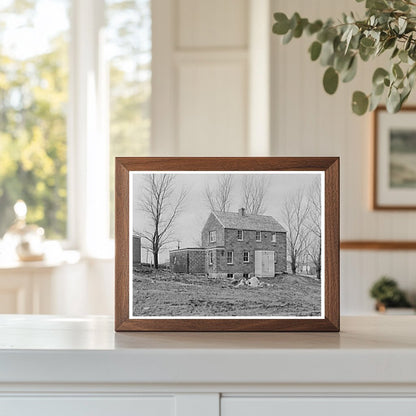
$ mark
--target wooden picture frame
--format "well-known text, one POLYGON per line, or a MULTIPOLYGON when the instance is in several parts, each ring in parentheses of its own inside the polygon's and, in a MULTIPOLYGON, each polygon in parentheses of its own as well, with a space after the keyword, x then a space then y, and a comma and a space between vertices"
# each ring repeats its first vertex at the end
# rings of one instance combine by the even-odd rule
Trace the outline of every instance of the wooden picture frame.
POLYGON ((416 170, 412 171, 408 171, 408 165, 414 165, 411 160, 406 160, 409 158, 409 154, 404 148, 402 152, 393 149, 392 139, 396 141, 401 140, 405 142, 411 140, 411 146, 416 160, 416 123, 413 122, 416 118, 416 106, 409 106, 402 108, 400 112, 395 114, 391 114, 387 112, 386 107, 380 106, 373 113, 373 181, 372 206, 373 210, 394 210, 403 211, 416 210, 416 170), (405 137, 410 134, 414 137, 405 137), (402 132, 403 138, 399 137, 402 132), (411 187, 408 186, 409 182, 411 182, 411 187))
MULTIPOLYGON (((339 297, 339 157, 257 157, 253 158, 211 157, 120 157, 116 159, 115 214, 115 331, 339 331, 339 297), (322 244, 322 274, 319 288, 321 295, 320 316, 302 316, 258 315, 249 317, 228 315, 186 316, 177 315, 167 316, 147 316, 134 312, 138 302, 133 306, 133 230, 133 217, 142 222, 137 206, 136 199, 144 198, 144 188, 141 181, 158 178, 162 175, 170 175, 174 172, 178 180, 188 180, 202 174, 214 174, 220 177, 226 173, 238 175, 233 177, 239 180, 245 175, 249 177, 258 173, 273 181, 284 183, 291 180, 312 180, 307 175, 320 177, 320 183, 322 212, 321 217, 322 234, 319 244, 322 244), (187 178, 180 174, 190 174, 187 178)), ((256 289, 269 296, 275 284, 269 284, 259 289, 241 288, 242 293, 253 293, 256 289)), ((169 253, 170 262, 167 270, 175 266, 176 257, 172 260, 175 249, 169 253)), ((230 279, 226 280, 220 277, 209 281, 214 283, 223 281, 225 285, 230 285, 230 279)), ((135 281, 136 288, 134 293, 141 296, 141 285, 135 281)), ((291 275, 281 275, 275 279, 289 279, 291 275)), ((244 262, 248 262, 252 255, 244 254, 244 262)), ((207 248, 203 246, 202 250, 215 251, 216 247, 207 248)), ((140 267, 155 267, 146 265, 140 258, 140 267)), ((260 241, 262 236, 256 232, 256 241, 260 241)), ((233 262, 232 256, 227 254, 228 261, 233 262)), ((274 273, 279 260, 275 258, 274 273)), ((255 215, 249 218, 259 218, 263 215, 255 215)), ((249 281, 242 278, 244 286, 249 281)), ((246 215, 243 210, 239 214, 246 215)), ((226 211, 224 215, 232 214, 226 211)), ((239 238, 244 238, 240 232, 239 238)), ((276 239, 271 235, 271 241, 276 239)))

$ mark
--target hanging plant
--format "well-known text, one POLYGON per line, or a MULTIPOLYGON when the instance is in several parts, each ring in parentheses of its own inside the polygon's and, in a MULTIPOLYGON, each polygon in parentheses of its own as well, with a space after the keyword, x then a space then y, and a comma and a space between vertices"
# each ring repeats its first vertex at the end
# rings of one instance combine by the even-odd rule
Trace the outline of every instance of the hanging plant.
MULTIPOLYGON (((364 19, 357 19, 353 13, 343 15, 341 20, 336 23, 333 19, 329 19, 325 22, 318 20, 312 22, 296 13, 289 19, 285 14, 279 12, 274 14, 275 22, 272 29, 275 34, 283 36, 283 44, 287 44, 294 38, 299 38, 305 34, 313 36, 314 40, 309 47, 309 53, 312 61, 319 61, 322 66, 326 67, 323 78, 323 87, 328 94, 334 94, 338 87, 339 82, 349 82, 354 79, 357 72, 357 65, 359 60, 366 62, 375 57, 386 53, 390 54, 390 65, 386 68, 380 67, 375 70, 372 79, 372 90, 369 94, 359 91, 354 92, 352 98, 352 109, 355 114, 362 115, 368 111, 372 111, 377 107, 384 96, 386 96, 386 108, 391 113, 398 112, 414 87, 416 71, 416 2, 409 0, 366 0, 366 11, 364 19)), ((356 0, 359 4, 365 0, 356 0)))

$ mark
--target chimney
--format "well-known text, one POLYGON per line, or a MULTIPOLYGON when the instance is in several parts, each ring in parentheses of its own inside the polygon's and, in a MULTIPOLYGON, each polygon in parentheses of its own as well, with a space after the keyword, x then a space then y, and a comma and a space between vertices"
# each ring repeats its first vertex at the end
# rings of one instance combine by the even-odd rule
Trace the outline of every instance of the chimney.
POLYGON ((240 208, 238 211, 239 215, 241 216, 245 216, 245 208, 240 208))

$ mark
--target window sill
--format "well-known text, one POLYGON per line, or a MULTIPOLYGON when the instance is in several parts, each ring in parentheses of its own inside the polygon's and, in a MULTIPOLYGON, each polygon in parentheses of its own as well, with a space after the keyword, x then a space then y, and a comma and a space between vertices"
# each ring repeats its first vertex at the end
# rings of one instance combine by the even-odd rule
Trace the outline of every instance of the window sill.
POLYGON ((81 258, 79 251, 71 250, 64 250, 59 253, 59 255, 51 256, 53 255, 46 255, 44 259, 40 261, 32 261, 28 262, 19 260, 10 256, 0 255, 0 270, 34 270, 55 268, 63 265, 76 264, 80 262, 81 258))

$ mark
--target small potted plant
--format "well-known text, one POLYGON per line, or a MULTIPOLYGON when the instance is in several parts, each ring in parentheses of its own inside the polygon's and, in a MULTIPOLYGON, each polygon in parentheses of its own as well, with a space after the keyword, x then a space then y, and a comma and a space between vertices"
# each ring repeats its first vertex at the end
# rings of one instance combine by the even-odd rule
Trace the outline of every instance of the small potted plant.
POLYGON ((386 276, 383 276, 378 280, 374 283, 370 290, 370 296, 376 300, 376 310, 380 312, 386 312, 387 308, 411 308, 411 305, 407 299, 405 294, 398 286, 397 282, 393 279, 386 276))

